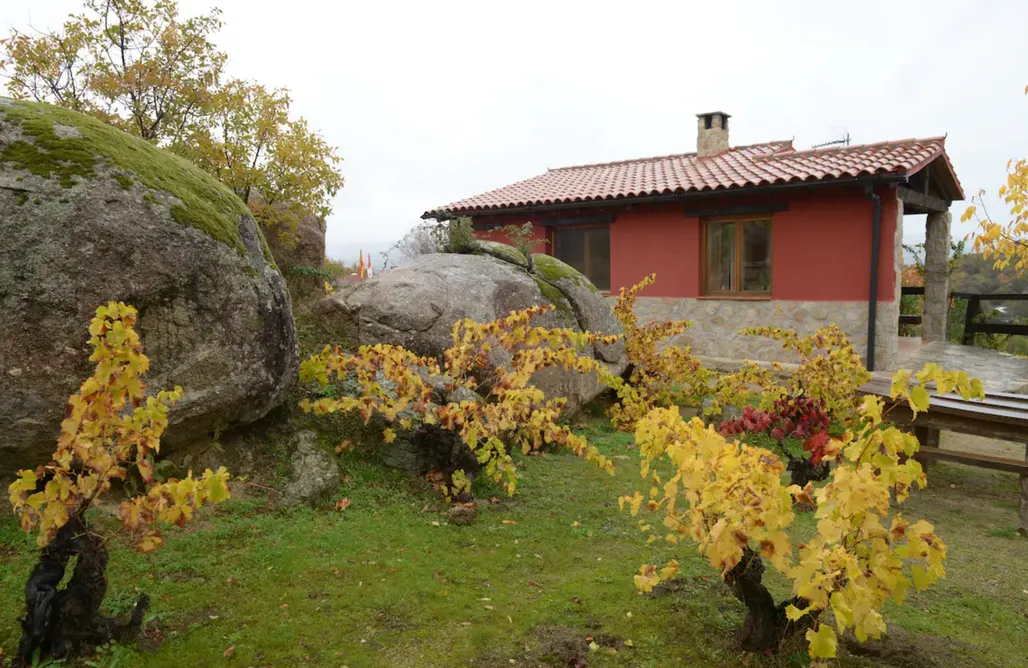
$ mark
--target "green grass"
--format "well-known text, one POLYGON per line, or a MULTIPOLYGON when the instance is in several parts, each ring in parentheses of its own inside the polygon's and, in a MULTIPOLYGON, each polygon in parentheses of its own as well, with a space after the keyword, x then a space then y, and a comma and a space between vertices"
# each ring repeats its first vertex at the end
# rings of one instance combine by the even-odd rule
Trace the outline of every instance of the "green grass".
MULTIPOLYGON (((413 666, 567 666, 569 657, 580 656, 591 666, 806 666, 802 648, 776 656, 743 655, 732 647, 732 637, 744 611, 691 546, 647 545, 634 520, 617 509, 617 496, 635 489, 639 475, 631 435, 613 433, 596 417, 577 424, 619 467, 615 477, 563 452, 525 458, 519 496, 481 504, 475 524, 463 527, 448 524, 437 494, 419 479, 382 467, 368 448, 345 452, 340 459, 345 480, 335 497, 353 500, 348 510, 274 509, 275 494, 237 483, 236 497, 184 530, 170 529, 166 548, 147 557, 130 552, 120 538, 112 541, 108 610, 126 613, 141 590, 154 598, 143 644, 107 651, 96 658, 97 665, 184 666, 224 664, 229 647, 236 665, 413 666), (631 577, 642 562, 663 563, 672 557, 681 561, 684 577, 660 597, 636 595, 631 577), (600 648, 590 653, 587 637, 600 648)), ((890 628, 915 634, 918 658, 938 658, 937 662, 895 665, 1024 666, 1023 639, 1028 632, 1028 565, 1022 556, 1028 542, 991 534, 998 527, 1008 526, 1016 514, 1000 505, 1015 497, 1015 477, 938 464, 928 473, 933 484, 904 505, 905 516, 931 518, 949 545, 948 577, 936 586, 885 612, 890 628)), ((9 517, 0 522, 0 647, 16 646, 20 591, 33 560, 33 546, 9 517)), ((842 666, 892 665, 877 659, 843 656, 842 666)), ((796 534, 813 530, 810 513, 798 517, 796 534)), ((767 578, 777 597, 787 592, 783 577, 767 578)), ((475 494, 482 499, 500 495, 497 489, 479 484, 475 494)), ((263 444, 268 452, 283 449, 279 442, 263 444)), ((340 434, 327 431, 322 436, 329 442, 340 434)), ((254 432, 279 438, 274 429, 254 432)))

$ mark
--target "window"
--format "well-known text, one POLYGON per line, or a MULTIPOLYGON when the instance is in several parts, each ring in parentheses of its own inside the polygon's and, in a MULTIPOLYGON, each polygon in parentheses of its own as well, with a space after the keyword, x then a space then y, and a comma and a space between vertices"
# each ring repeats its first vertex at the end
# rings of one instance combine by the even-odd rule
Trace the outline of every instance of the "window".
POLYGON ((707 221, 704 228, 704 293, 710 295, 741 296, 769 296, 771 291, 771 220, 744 220, 740 221, 707 221))
POLYGON ((589 279, 598 290, 610 290, 610 250, 609 227, 595 227, 593 228, 558 229, 553 230, 553 253, 555 257, 577 269, 589 279))

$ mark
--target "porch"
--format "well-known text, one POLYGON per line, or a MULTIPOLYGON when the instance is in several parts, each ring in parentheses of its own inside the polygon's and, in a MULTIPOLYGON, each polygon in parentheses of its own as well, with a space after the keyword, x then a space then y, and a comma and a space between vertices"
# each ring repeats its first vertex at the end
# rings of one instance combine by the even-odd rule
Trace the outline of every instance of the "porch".
MULTIPOLYGON (((1028 394, 1028 359, 997 351, 969 345, 963 345, 940 341, 927 341, 917 337, 899 337, 899 367, 917 372, 928 363, 934 363, 947 370, 964 370, 969 376, 980 378, 987 392, 998 392, 1028 394)), ((879 371, 874 373, 875 379, 890 379, 894 371, 879 371)))

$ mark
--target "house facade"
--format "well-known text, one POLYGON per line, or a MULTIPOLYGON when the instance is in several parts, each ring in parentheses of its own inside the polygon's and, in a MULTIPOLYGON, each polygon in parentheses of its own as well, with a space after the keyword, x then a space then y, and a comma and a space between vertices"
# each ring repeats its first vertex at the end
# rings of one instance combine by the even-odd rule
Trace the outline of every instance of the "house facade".
POLYGON ((872 368, 890 369, 897 363, 903 215, 927 213, 925 338, 935 340, 944 336, 946 305, 945 267, 949 248, 950 202, 964 198, 941 137, 797 152, 789 140, 729 148, 727 113, 698 114, 697 150, 693 153, 553 169, 539 176, 429 211, 424 217, 442 219, 470 215, 478 236, 504 241, 504 226, 531 222, 538 241, 535 251, 550 253, 581 270, 600 290, 613 294, 655 272, 658 280, 636 300, 641 321, 683 319, 695 322, 679 339, 698 355, 735 359, 786 360, 791 358, 767 339, 739 335, 741 328, 764 325, 794 329, 805 335, 831 322, 843 329, 872 368))

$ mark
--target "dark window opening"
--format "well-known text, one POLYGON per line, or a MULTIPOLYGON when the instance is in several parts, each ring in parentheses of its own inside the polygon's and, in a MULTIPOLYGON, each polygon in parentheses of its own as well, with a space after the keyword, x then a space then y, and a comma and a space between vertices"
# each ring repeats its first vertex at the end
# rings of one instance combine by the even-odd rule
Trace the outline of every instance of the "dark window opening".
POLYGON ((610 289, 610 246, 609 227, 562 229, 553 231, 553 252, 555 257, 575 268, 588 278, 597 289, 606 291, 610 289))
POLYGON ((712 127, 713 116, 709 114, 704 116, 704 121, 705 129, 711 129, 712 127))

